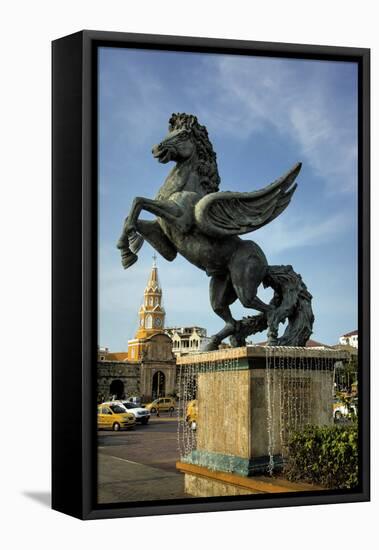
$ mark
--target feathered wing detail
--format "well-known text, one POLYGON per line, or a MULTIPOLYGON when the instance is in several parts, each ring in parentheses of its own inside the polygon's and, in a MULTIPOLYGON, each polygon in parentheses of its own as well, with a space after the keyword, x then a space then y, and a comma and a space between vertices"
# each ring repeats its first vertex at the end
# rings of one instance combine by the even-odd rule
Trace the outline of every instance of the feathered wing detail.
POLYGON ((264 188, 251 192, 217 192, 206 195, 195 206, 195 217, 198 227, 205 233, 214 237, 219 237, 235 235, 240 235, 254 231, 275 219, 288 205, 297 186, 294 182, 301 168, 301 163, 297 163, 294 167, 280 178, 264 188))

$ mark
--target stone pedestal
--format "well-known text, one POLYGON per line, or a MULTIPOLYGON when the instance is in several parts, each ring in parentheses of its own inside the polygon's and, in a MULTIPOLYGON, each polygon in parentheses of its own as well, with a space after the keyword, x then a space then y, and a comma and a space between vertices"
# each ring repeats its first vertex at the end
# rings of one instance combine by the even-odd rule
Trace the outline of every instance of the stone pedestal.
POLYGON ((185 480, 185 492, 193 496, 234 496, 269 493, 277 493, 320 491, 325 489, 323 487, 301 482, 291 482, 287 480, 276 477, 258 476, 253 476, 247 477, 234 474, 217 471, 187 463, 177 462, 176 468, 184 474, 185 480))
MULTIPOLYGON (((267 348, 263 346, 248 346, 242 348, 222 350, 179 358, 178 363, 183 369, 190 368, 196 378, 197 385, 196 396, 198 413, 196 439, 196 447, 186 455, 181 457, 181 463, 193 464, 213 471, 226 472, 241 476, 260 475, 281 467, 287 451, 286 446, 290 432, 303 428, 306 424, 329 425, 333 423, 333 375, 335 362, 347 359, 347 354, 341 351, 310 348, 267 348)), ((191 480, 193 486, 193 473, 191 480)))

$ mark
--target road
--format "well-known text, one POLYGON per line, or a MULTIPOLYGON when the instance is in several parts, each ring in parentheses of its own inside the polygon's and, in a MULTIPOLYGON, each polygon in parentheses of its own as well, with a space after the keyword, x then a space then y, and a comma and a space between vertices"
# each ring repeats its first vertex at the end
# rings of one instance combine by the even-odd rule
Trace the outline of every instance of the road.
POLYGON ((98 503, 129 502, 143 500, 152 500, 190 497, 183 492, 184 482, 183 475, 176 470, 175 464, 178 459, 177 438, 177 417, 171 417, 167 414, 160 417, 152 416, 148 425, 144 426, 138 425, 132 430, 118 432, 98 431, 98 503))

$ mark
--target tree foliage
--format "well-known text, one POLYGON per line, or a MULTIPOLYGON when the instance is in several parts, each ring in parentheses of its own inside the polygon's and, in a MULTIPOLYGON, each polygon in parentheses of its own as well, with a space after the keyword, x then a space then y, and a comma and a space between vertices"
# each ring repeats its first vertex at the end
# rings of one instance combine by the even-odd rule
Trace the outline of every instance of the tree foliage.
POLYGON ((286 477, 292 481, 304 481, 320 485, 329 488, 355 488, 358 484, 358 430, 357 423, 347 426, 335 426, 329 427, 307 426, 303 431, 294 433, 289 442, 289 458, 285 470, 286 477))

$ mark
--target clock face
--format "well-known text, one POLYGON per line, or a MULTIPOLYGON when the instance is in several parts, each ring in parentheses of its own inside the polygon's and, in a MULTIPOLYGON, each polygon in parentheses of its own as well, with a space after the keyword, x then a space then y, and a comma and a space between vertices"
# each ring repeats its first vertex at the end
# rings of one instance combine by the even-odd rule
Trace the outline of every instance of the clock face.
POLYGON ((162 324, 162 322, 160 318, 156 318, 155 321, 155 325, 156 327, 160 327, 162 324))

